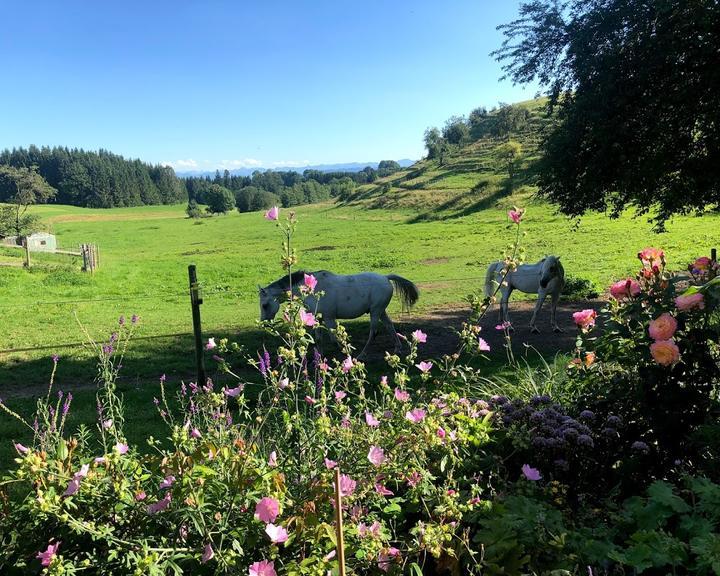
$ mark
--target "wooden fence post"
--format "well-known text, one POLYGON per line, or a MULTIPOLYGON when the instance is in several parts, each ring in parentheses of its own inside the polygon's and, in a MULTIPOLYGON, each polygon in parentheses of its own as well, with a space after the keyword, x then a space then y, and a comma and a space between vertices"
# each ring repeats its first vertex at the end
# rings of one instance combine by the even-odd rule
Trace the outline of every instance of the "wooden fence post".
POLYGON ((31 264, 30 256, 30 252, 29 241, 27 236, 25 236, 24 238, 23 236, 22 244, 25 250, 25 260, 24 265, 26 268, 30 268, 31 264))
POLYGON ((711 251, 711 259, 713 262, 717 262, 717 250, 716 248, 712 248, 711 251))
POLYGON ((198 386, 202 386, 206 384, 206 376, 204 364, 204 352, 203 348, 201 324, 200 306, 203 302, 200 296, 200 291, 197 277, 196 266, 193 264, 188 266, 189 282, 191 304, 196 357, 197 377, 197 382, 198 386))
POLYGON ((344 538, 343 531, 342 496, 340 482, 341 484, 339 466, 336 466, 334 470, 335 498, 335 516, 337 548, 337 553, 339 565, 339 576, 346 576, 345 567, 344 538))

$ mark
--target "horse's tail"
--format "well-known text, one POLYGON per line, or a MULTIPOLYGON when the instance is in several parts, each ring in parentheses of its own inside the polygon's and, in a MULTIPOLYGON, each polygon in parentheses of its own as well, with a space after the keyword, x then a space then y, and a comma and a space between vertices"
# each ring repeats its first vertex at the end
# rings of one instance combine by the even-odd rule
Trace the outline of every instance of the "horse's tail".
POLYGON ((395 290, 399 295, 404 307, 409 308, 413 306, 419 299, 419 291, 416 285, 410 281, 398 275, 391 274, 386 277, 393 285, 395 290))
POLYGON ((493 262, 488 268, 486 273, 485 280, 484 289, 485 297, 488 298, 492 296, 496 289, 497 280, 495 279, 496 274, 497 262, 493 262))

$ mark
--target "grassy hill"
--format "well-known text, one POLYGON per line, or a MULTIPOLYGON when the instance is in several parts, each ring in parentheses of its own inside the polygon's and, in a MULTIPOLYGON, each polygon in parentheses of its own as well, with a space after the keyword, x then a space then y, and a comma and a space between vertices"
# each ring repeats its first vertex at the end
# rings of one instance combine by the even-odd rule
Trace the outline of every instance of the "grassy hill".
MULTIPOLYGON (((408 209, 415 212, 415 220, 433 220, 462 216, 492 207, 503 207, 518 201, 526 202, 536 189, 533 184, 535 175, 534 166, 539 154, 539 147, 542 131, 550 122, 545 113, 545 99, 536 99, 512 105, 512 108, 526 113, 522 127, 503 135, 484 135, 468 144, 451 150, 443 159, 442 165, 438 159, 420 161, 412 166, 359 188, 345 203, 375 209, 408 209), (500 155, 503 146, 509 139, 521 144, 522 151, 511 187, 505 165, 500 155)), ((499 111, 489 113, 488 122, 498 115, 499 111)))

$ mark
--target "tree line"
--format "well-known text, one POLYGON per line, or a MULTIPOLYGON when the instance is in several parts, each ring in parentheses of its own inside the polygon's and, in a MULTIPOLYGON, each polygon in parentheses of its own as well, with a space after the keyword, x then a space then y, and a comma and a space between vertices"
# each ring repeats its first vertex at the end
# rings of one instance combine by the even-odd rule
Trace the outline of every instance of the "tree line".
POLYGON ((276 205, 286 207, 323 201, 333 198, 347 199, 358 185, 373 182, 378 178, 389 175, 401 169, 397 162, 390 160, 380 161, 377 170, 369 165, 359 172, 324 172, 317 170, 306 170, 302 173, 290 170, 286 171, 256 171, 250 176, 233 175, 227 169, 223 172, 217 171, 214 176, 188 177, 184 179, 189 201, 188 214, 196 218, 202 214, 198 205, 205 204, 209 213, 224 213, 235 208, 242 212, 262 210, 276 205))
MULTIPOLYGON (((168 204, 180 202, 187 198, 187 191, 183 180, 178 178, 171 167, 148 164, 137 159, 131 160, 102 149, 96 152, 64 147, 41 147, 31 146, 27 148, 17 148, 0 152, 0 165, 23 169, 34 169, 57 192, 52 200, 56 203, 95 208, 106 208, 152 204, 168 204)), ((8 202, 17 192, 9 178, 0 179, 0 202, 8 202)))

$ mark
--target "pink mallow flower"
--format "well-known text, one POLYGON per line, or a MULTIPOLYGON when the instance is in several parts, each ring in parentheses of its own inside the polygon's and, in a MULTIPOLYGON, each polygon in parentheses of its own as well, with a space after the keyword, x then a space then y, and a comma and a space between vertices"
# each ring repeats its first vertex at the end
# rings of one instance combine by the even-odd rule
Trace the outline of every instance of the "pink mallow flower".
POLYGON ((202 555, 201 560, 202 563, 206 563, 211 560, 214 556, 214 551, 212 547, 211 543, 207 543, 205 547, 202 555))
POLYGON ((264 216, 266 220, 273 221, 277 221, 279 217, 279 208, 276 206, 271 207, 268 211, 267 210, 264 216))
POLYGON ((232 398, 239 396, 243 391, 244 387, 242 384, 234 388, 229 389, 225 388, 223 390, 225 395, 229 397, 234 397, 232 398))
POLYGON ((380 569, 385 572, 388 572, 392 566, 392 564, 397 562, 400 560, 401 554, 400 550, 394 547, 390 547, 382 550, 379 554, 377 564, 380 569))
POLYGON ((433 363, 429 361, 421 361, 420 363, 416 364, 416 366, 421 372, 425 373, 429 372, 432 368, 433 367, 433 363))
POLYGON ((123 455, 127 453, 129 448, 127 444, 123 443, 117 443, 114 447, 114 449, 118 454, 123 455))
POLYGON ((161 482, 159 486, 159 489, 166 489, 172 487, 176 480, 175 476, 171 475, 167 475, 161 482))
POLYGON ((373 414, 369 412, 365 412, 365 420, 367 425, 371 427, 376 427, 380 424, 379 420, 375 418, 373 414))
POLYGON ((14 446, 16 450, 19 454, 26 454, 29 452, 29 448, 20 443, 15 443, 14 446))
POLYGON ((317 284, 317 280, 314 275, 310 274, 311 275, 305 274, 304 275, 304 284, 308 289, 311 293, 312 292, 314 291, 317 284))
POLYGON ((353 494, 357 486, 357 482, 350 477, 344 474, 341 474, 340 479, 340 492, 343 497, 347 497, 353 494))
POLYGON ((274 568, 274 562, 266 560, 262 560, 249 565, 248 576, 277 576, 276 572, 274 568))
POLYGON ((383 449, 374 445, 370 447, 368 455, 368 460, 376 467, 380 466, 384 463, 386 459, 385 454, 383 449))
POLYGON ((427 340, 427 334, 418 329, 413 332, 412 333, 412 337, 416 342, 421 343, 425 343, 427 340))
POLYGON ((676 319, 670 313, 664 313, 650 322, 648 328, 648 332, 651 338, 656 341, 663 340, 668 340, 672 338, 678 326, 676 319))
POLYGON ((269 456, 267 462, 269 467, 277 467, 277 455, 276 451, 272 451, 269 456))
POLYGON ((345 374, 346 373, 350 371, 354 365, 353 360, 349 355, 342 363, 342 370, 345 374))
POLYGON ((401 402, 406 402, 410 400, 410 396, 409 392, 406 391, 399 388, 395 388, 394 393, 394 395, 395 399, 401 402))
POLYGON ((478 340, 478 349, 479 351, 488 352, 490 351, 490 346, 481 336, 478 340))
POLYGON ((147 514, 153 515, 167 508, 171 502, 172 498, 172 495, 170 491, 167 491, 162 499, 152 504, 147 507, 147 514))
POLYGON ((615 299, 619 300, 630 297, 634 297, 640 294, 641 288, 638 282, 633 279, 627 279, 616 282, 610 286, 610 293, 615 299))
POLYGON ((265 523, 273 523, 279 515, 279 501, 271 497, 263 497, 256 505, 254 516, 257 519, 265 523))
POLYGON ((418 408, 414 409, 405 413, 406 419, 414 423, 419 423, 425 418, 426 414, 425 410, 418 408))
POLYGON ((334 394, 335 398, 337 402, 341 402, 347 395, 347 393, 343 391, 335 391, 334 394))
POLYGON ((704 297, 702 293, 694 293, 696 294, 682 295, 675 298, 675 304, 679 311, 689 311, 695 309, 701 310, 705 308, 704 297))
POLYGON ((675 365, 680 360, 680 352, 678 346, 671 338, 667 340, 660 340, 656 341, 650 345, 650 353, 654 360, 659 364, 665 366, 675 365))
POLYGON ((324 458, 324 462, 327 469, 329 470, 335 468, 337 465, 337 461, 332 460, 327 458, 324 458))
POLYGON ((390 496, 394 495, 394 493, 383 485, 384 484, 379 483, 375 483, 374 487, 376 492, 380 495, 385 496, 390 496))
POLYGON ((595 325, 595 321, 597 314, 595 310, 591 309, 585 309, 578 312, 573 313, 573 319, 576 325, 582 330, 587 330, 591 328, 595 325))
POLYGON ((38 552, 36 558, 40 560, 43 567, 47 567, 51 564, 57 553, 58 547, 59 549, 60 542, 56 542, 55 544, 49 544, 45 551, 38 552))
POLYGON ((438 427, 436 431, 436 434, 438 438, 443 439, 446 437, 446 432, 442 427, 438 427))
POLYGON ((299 314, 301 321, 305 326, 312 327, 316 325, 317 321, 313 313, 307 311, 301 308, 299 314))
POLYGON ((542 477, 538 469, 532 467, 527 464, 524 464, 521 469, 523 474, 525 478, 531 481, 539 481, 542 477))
POLYGON ((190 433, 190 435, 192 438, 199 439, 203 436, 202 435, 198 428, 193 428, 190 433))
POLYGON ((521 210, 517 210, 513 209, 513 210, 508 211, 508 217, 516 224, 520 223, 523 213, 521 210))
POLYGON ((205 349, 208 350, 212 350, 216 348, 217 346, 214 336, 213 338, 209 338, 206 344, 205 349))
POLYGON ((376 538, 380 536, 381 524, 377 521, 375 521, 369 526, 363 523, 359 523, 357 527, 358 535, 361 538, 365 538, 369 536, 376 538))
POLYGON ((277 526, 271 523, 266 525, 265 530, 266 533, 272 542, 276 544, 281 543, 287 541, 289 536, 286 530, 281 526, 277 526))

